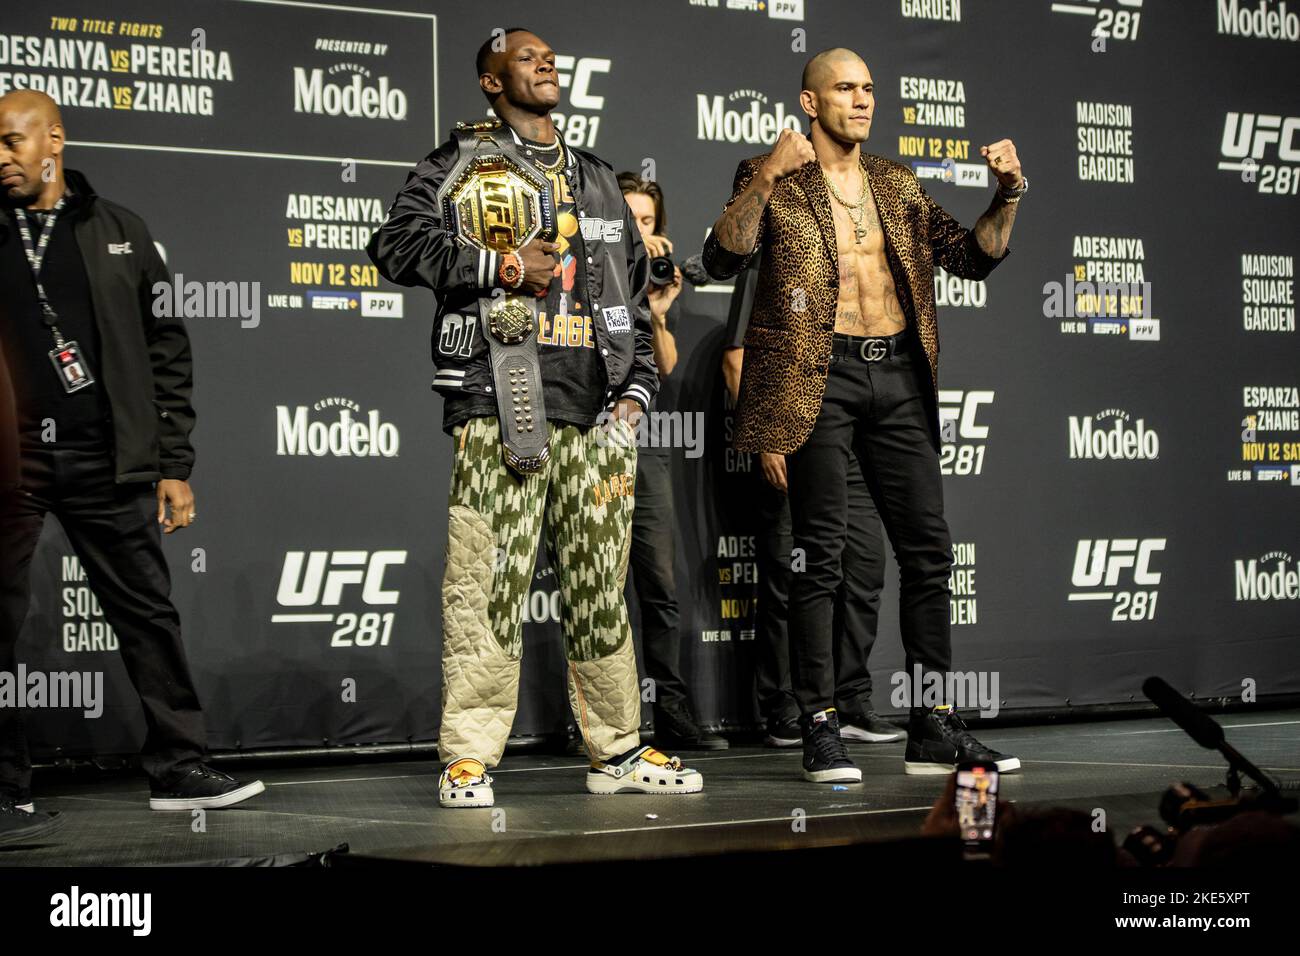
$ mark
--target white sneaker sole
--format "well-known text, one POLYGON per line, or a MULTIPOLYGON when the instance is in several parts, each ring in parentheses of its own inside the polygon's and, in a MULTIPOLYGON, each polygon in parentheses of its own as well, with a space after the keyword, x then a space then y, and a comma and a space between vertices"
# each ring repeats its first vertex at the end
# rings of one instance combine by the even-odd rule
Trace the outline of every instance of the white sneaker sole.
POLYGON ((791 748, 798 747, 802 744, 802 739, 798 737, 794 738, 781 738, 769 735, 764 740, 765 746, 773 748, 791 748))
POLYGON ((803 770, 803 776, 806 781, 817 783, 860 783, 862 778, 861 769, 854 767, 815 771, 803 770))
POLYGON ((631 793, 672 795, 697 793, 703 790, 703 776, 695 771, 686 771, 666 777, 658 777, 635 772, 622 778, 617 778, 605 773, 588 773, 586 785, 589 793, 603 795, 631 793))
MULTIPOLYGON (((955 769, 954 765, 942 763, 905 761, 905 773, 911 775, 945 775, 953 773, 955 769)), ((1018 772, 1021 768, 1021 763, 1018 757, 1007 757, 996 762, 998 771, 1004 774, 1018 772)))
POLYGON ((952 764, 933 762, 917 762, 905 760, 905 773, 909 775, 945 775, 952 774, 956 768, 952 764))
POLYGON ((264 792, 265 788, 262 781, 258 780, 227 793, 211 797, 189 798, 150 798, 150 809, 157 811, 179 811, 201 809, 220 809, 235 805, 264 792))
POLYGON ((903 739, 905 735, 902 730, 889 734, 880 734, 853 726, 841 726, 840 735, 842 739, 860 742, 875 743, 895 742, 903 739))
POLYGON ((494 806, 494 794, 490 785, 475 785, 477 786, 439 792, 439 806, 449 808, 485 808, 494 806))

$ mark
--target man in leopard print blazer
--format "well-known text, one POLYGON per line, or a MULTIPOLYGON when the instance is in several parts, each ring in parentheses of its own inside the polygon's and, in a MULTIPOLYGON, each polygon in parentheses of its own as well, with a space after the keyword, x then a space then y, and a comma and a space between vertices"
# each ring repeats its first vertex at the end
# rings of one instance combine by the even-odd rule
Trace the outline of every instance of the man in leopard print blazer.
POLYGON ((805 779, 829 783, 861 780, 841 741, 833 701, 832 611, 845 535, 848 468, 862 468, 901 567, 900 622, 906 656, 910 704, 906 772, 948 774, 961 759, 988 759, 1004 772, 1019 769, 1019 760, 979 744, 953 710, 949 610, 950 535, 943 514, 936 393, 938 340, 933 293, 934 265, 962 278, 983 279, 1005 257, 1018 203, 1027 186, 1013 142, 1003 139, 980 149, 998 185, 994 200, 972 229, 965 229, 928 196, 909 168, 863 151, 875 106, 871 74, 862 59, 849 49, 831 49, 812 57, 802 75, 801 106, 812 122, 810 137, 785 129, 771 153, 741 162, 732 194, 705 247, 704 264, 718 280, 736 275, 761 248, 762 265, 745 346, 735 440, 737 450, 755 452, 767 477, 789 489, 795 548, 803 549, 807 568, 791 579, 789 626, 793 688, 802 713, 805 779))

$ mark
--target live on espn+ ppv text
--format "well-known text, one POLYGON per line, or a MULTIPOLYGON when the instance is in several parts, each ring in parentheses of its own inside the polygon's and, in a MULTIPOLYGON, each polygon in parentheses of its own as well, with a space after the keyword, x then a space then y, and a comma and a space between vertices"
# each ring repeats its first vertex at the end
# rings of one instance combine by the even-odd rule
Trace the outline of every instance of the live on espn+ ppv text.
MULTIPOLYGON (((782 129, 808 130, 798 97, 801 65, 818 49, 845 44, 863 55, 875 79, 876 111, 867 150, 909 166, 934 198, 967 226, 987 207, 992 188, 979 146, 1013 137, 1030 181, 1007 262, 985 282, 934 274, 942 349, 938 388, 946 510, 954 542, 951 608, 956 668, 996 672, 1000 709, 1065 709, 1140 699, 1139 681, 1154 670, 1201 699, 1300 692, 1300 364, 1294 299, 1300 212, 1300 5, 1276 0, 849 0, 694 1, 466 5, 416 0, 341 5, 235 0, 56 0, 7 10, 0 31, 0 91, 43 89, 62 106, 69 168, 144 218, 174 277, 153 307, 184 318, 194 349, 197 461, 192 480, 204 520, 165 541, 188 650, 216 749, 427 741, 437 737, 442 578, 451 447, 431 383, 438 357, 465 349, 474 327, 433 324, 433 293, 384 282, 363 249, 411 167, 446 138, 453 123, 486 118, 473 55, 495 27, 526 25, 555 46, 563 96, 555 117, 566 142, 660 182, 679 259, 699 251, 742 159, 766 152, 782 129)), ((736 729, 756 722, 751 690, 757 569, 753 498, 757 460, 730 447, 735 415, 719 371, 732 283, 708 283, 682 292, 678 360, 653 431, 672 457, 684 670, 702 721, 736 729)), ((32 669, 105 673, 103 716, 49 708, 27 722, 39 756, 134 752, 144 729, 108 624, 65 537, 51 521, 33 566, 35 593, 20 655, 32 669)), ((525 612, 524 672, 516 735, 556 734, 567 725, 558 582, 541 554, 525 612)), ((877 709, 890 713, 892 678, 903 670, 891 558, 873 659, 877 709)))

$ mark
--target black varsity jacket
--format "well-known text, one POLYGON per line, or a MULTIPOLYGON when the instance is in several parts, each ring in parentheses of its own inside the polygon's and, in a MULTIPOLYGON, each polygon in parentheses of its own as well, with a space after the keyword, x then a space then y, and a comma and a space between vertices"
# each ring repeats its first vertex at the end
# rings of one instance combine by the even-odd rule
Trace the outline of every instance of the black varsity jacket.
MULTIPOLYGON (((404 286, 423 286, 434 290, 436 302, 431 346, 435 369, 433 388, 447 398, 481 394, 495 407, 488 345, 479 322, 478 300, 498 288, 499 255, 462 244, 445 226, 436 195, 458 157, 453 136, 425 158, 411 171, 366 250, 385 279, 404 286)), ((586 253, 586 296, 604 376, 602 385, 607 407, 626 397, 649 409, 660 384, 652 350, 650 315, 646 297, 648 261, 640 235, 610 165, 587 151, 566 147, 577 159, 577 180, 571 183, 586 253)))

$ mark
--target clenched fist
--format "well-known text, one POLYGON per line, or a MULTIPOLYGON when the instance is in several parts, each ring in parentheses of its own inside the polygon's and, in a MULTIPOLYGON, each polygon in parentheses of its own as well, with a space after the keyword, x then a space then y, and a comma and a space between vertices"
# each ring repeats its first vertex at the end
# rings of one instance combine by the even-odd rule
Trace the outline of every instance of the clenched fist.
POLYGON ((809 162, 816 161, 816 155, 810 140, 803 134, 787 128, 782 130, 770 155, 763 167, 762 173, 769 177, 773 182, 798 170, 809 162))
POLYGON ((532 293, 538 293, 549 288, 559 259, 554 255, 559 249, 558 244, 538 239, 534 239, 518 250, 518 254, 524 270, 524 275, 520 290, 532 293))
POLYGON ((1009 139, 1004 139, 980 148, 980 153, 986 160, 989 167, 1002 185, 1009 189, 1014 189, 1019 186, 1022 178, 1021 164, 1014 143, 1009 139))

